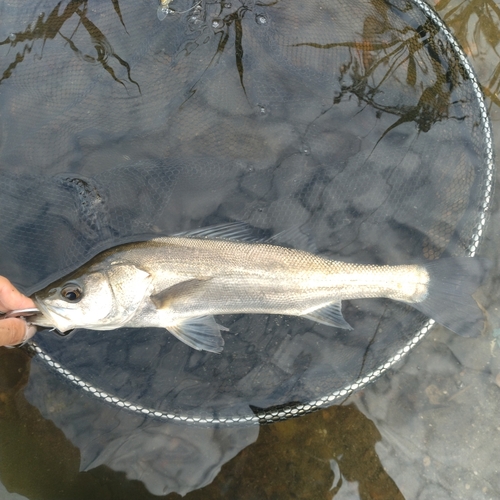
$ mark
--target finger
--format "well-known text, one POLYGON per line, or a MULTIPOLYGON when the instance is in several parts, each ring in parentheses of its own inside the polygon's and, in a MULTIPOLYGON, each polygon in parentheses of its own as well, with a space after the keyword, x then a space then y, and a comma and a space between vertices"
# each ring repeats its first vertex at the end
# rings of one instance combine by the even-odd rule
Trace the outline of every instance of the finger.
POLYGON ((36 307, 34 303, 29 297, 27 297, 18 291, 7 278, 0 276, 0 311, 6 311, 16 309, 20 309, 36 307))
POLYGON ((0 345, 4 346, 7 345, 15 345, 20 343, 23 341, 26 330, 22 320, 12 319, 0 320, 0 345))
POLYGON ((9 318, 11 319, 0 320, 0 346, 8 346, 20 344, 33 336, 36 331, 36 327, 27 323, 23 320, 15 318, 9 318))

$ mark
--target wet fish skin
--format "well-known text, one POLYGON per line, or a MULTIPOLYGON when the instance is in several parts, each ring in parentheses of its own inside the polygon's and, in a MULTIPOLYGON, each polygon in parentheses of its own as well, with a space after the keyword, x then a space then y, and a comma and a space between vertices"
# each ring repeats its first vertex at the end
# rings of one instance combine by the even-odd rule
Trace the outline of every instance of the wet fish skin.
POLYGON ((225 329, 215 322, 214 315, 243 313, 263 313, 302 316, 334 327, 351 328, 342 316, 340 300, 383 297, 408 303, 461 335, 477 335, 482 315, 471 295, 485 274, 479 258, 450 258, 425 265, 379 266, 352 264, 329 260, 306 251, 287 248, 279 245, 234 240, 245 234, 245 225, 239 223, 217 226, 200 231, 119 246, 102 253, 75 272, 34 295, 34 301, 43 314, 30 319, 33 323, 65 331, 76 328, 106 330, 124 327, 164 327, 182 341, 197 349, 221 353, 224 343, 220 331, 225 329))

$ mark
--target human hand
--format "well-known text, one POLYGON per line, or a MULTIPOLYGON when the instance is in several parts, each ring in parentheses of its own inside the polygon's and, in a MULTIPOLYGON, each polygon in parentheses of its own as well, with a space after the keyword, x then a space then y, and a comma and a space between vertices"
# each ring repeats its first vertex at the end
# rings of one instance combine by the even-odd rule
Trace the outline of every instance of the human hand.
MULTIPOLYGON (((0 319, 0 346, 10 346, 19 344, 31 338, 36 332, 36 327, 28 324, 25 320, 18 318, 9 318, 7 319, 0 319)), ((30 308, 34 308, 35 304, 30 298, 23 295, 13 286, 7 278, 0 276, 0 310, 5 312, 11 310, 30 308)))

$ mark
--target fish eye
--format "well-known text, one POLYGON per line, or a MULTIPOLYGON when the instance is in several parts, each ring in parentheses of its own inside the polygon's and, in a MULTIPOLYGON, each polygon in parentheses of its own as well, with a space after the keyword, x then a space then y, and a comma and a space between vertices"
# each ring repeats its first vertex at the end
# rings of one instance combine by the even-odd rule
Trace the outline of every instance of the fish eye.
POLYGON ((63 287, 61 291, 61 295, 66 301, 75 303, 79 301, 82 297, 83 293, 81 287, 75 284, 71 283, 63 287))

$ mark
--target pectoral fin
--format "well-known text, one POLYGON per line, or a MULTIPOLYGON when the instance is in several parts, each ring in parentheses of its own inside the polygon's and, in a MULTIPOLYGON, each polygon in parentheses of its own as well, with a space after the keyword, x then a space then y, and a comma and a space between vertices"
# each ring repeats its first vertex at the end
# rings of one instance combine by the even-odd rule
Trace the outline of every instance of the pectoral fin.
POLYGON ((352 330, 352 327, 347 323, 342 314, 341 309, 341 301, 338 301, 304 315, 303 316, 319 323, 339 328, 345 329, 352 330))
POLYGON ((150 297, 157 309, 166 309, 173 306, 174 302, 180 299, 185 300, 188 298, 192 298, 195 294, 201 291, 204 286, 209 280, 209 278, 205 279, 201 278, 202 279, 191 279, 176 284, 160 292, 155 294, 150 297))
POLYGON ((227 330, 226 328, 216 323, 213 316, 203 316, 187 319, 183 322, 173 326, 166 326, 167 330, 184 343, 197 350, 203 350, 216 353, 223 352, 224 341, 219 330, 227 330))

